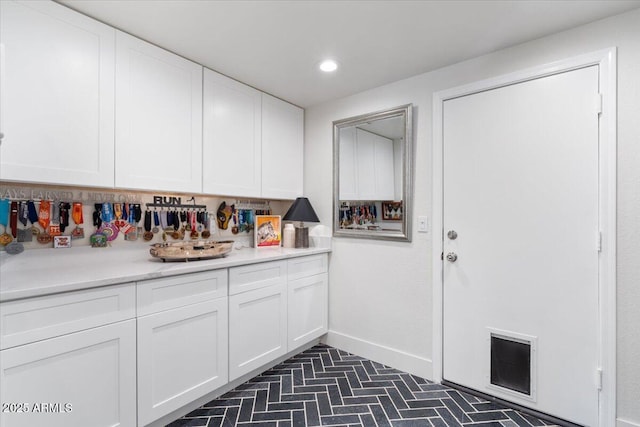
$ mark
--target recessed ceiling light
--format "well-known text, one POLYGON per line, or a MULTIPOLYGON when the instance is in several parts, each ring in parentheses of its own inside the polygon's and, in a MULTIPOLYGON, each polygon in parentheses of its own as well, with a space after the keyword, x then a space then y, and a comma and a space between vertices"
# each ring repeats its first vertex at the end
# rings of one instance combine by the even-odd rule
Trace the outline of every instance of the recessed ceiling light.
POLYGON ((332 72, 337 70, 338 66, 338 64, 333 60, 326 60, 322 62, 321 62, 319 66, 320 70, 324 72, 332 72))

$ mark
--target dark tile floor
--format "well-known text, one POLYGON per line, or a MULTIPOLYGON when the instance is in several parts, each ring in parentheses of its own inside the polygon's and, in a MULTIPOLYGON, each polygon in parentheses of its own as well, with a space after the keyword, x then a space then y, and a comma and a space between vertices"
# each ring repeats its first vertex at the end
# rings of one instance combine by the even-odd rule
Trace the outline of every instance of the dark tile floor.
POLYGON ((407 426, 443 427, 464 426, 528 427, 550 425, 533 417, 371 361, 328 346, 318 345, 291 358, 172 423, 167 427, 268 426, 278 427, 319 426, 402 427, 407 426))

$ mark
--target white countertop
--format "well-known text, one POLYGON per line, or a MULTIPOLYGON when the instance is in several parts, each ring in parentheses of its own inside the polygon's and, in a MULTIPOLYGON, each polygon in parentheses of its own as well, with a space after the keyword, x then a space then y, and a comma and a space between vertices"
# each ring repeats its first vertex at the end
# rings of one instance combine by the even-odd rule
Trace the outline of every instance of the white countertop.
POLYGON ((251 248, 235 249, 224 258, 186 262, 164 262, 149 255, 149 244, 132 244, 115 247, 99 248, 81 247, 65 249, 44 249, 30 250, 17 255, 0 254, 0 302, 109 285, 143 280, 228 267, 330 252, 329 248, 319 247, 304 249, 266 248, 255 249, 251 248))

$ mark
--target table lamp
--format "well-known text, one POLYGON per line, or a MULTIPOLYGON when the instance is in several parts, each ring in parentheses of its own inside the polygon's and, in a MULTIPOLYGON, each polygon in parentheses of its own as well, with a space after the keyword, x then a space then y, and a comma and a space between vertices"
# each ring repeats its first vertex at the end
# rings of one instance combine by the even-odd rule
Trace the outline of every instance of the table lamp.
POLYGON ((309 232, 308 228, 304 226, 304 222, 320 222, 307 197, 298 197, 293 203, 285 215, 282 221, 299 221, 300 225, 295 230, 295 248, 309 248, 309 232))

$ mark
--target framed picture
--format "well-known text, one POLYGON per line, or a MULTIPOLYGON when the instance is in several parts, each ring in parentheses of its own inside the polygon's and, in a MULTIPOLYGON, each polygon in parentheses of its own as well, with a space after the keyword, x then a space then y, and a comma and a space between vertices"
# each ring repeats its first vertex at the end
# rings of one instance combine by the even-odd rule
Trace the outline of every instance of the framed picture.
POLYGON ((281 246, 281 216, 277 215, 255 215, 254 242, 255 248, 264 247, 281 246))
POLYGON ((381 202, 382 208, 382 220, 387 221, 403 221, 403 201, 396 202, 390 201, 386 202, 381 202))

